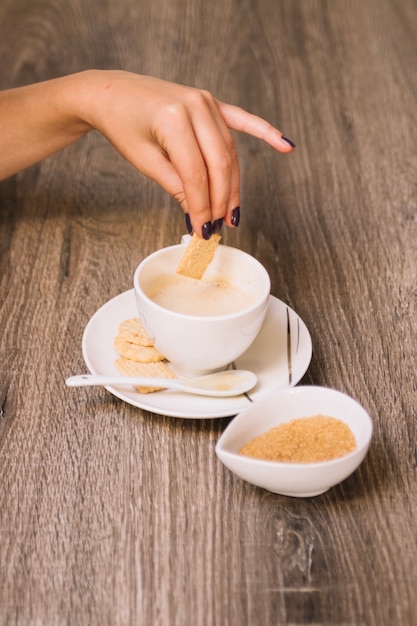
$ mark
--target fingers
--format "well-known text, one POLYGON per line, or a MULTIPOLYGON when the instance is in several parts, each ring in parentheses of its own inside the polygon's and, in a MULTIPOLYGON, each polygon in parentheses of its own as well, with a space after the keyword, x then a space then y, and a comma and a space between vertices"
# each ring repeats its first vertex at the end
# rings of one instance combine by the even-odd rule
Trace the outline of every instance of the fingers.
POLYGON ((179 202, 188 217, 188 227, 207 239, 221 228, 223 222, 232 227, 239 225, 240 213, 240 178, 237 154, 230 130, 238 130, 262 139, 280 152, 291 152, 295 145, 279 131, 261 118, 235 106, 218 101, 208 92, 179 85, 143 76, 134 76, 127 73, 106 73, 102 86, 101 98, 94 98, 90 125, 104 134, 125 158, 146 175, 155 180, 179 202))
POLYGON ((181 182, 177 192, 170 193, 180 201, 184 210, 189 216, 188 226, 206 238, 210 237, 213 230, 219 230, 223 221, 228 225, 234 227, 240 223, 240 177, 237 153, 229 129, 241 131, 261 139, 282 153, 288 153, 293 151, 295 144, 265 120, 238 107, 217 101, 208 92, 197 90, 189 90, 183 107, 171 109, 172 115, 165 130, 165 139, 161 142, 181 182))
MULTIPOLYGON (((210 185, 210 179, 214 177, 210 171, 210 166, 207 153, 196 135, 195 129, 188 110, 182 104, 169 107, 162 123, 158 129, 157 142, 163 149, 179 180, 176 187, 171 189, 171 195, 178 200, 185 212, 189 214, 193 229, 202 236, 208 239, 211 235, 211 224, 213 220, 213 211, 219 212, 219 204, 226 192, 224 181, 218 181, 216 189, 210 185)), ((218 150, 218 136, 213 139, 216 143, 216 147, 218 150)))
POLYGON ((160 152, 153 157, 158 159, 158 164, 154 162, 148 174, 166 189, 181 205, 187 217, 187 224, 190 231, 194 230, 205 238, 210 238, 211 234, 220 230, 223 220, 228 226, 237 227, 240 219, 240 177, 237 154, 229 128, 247 133, 263 140, 282 153, 290 153, 296 146, 277 129, 263 119, 240 108, 217 101, 207 92, 196 90, 189 90, 186 95, 185 102, 178 103, 164 112, 163 122, 155 129, 154 138, 160 152))
POLYGON ((204 97, 201 108, 193 107, 193 111, 199 113, 192 116, 194 131, 208 169, 208 178, 210 201, 213 222, 216 228, 220 228, 223 220, 230 226, 236 226, 239 221, 232 217, 240 203, 240 176, 237 153, 231 134, 221 114, 216 101, 208 92, 199 92, 199 97, 204 97))
MULTIPOLYGON (((176 191, 172 187, 170 193, 178 200, 189 217, 190 227, 205 238, 209 238, 213 232, 220 230, 223 219, 231 226, 237 225, 236 217, 233 221, 233 211, 239 204, 239 170, 237 156, 232 137, 213 98, 205 92, 194 90, 188 93, 185 105, 171 106, 156 134, 156 141, 163 149, 178 176, 176 191)), ((171 177, 171 185, 175 180, 171 177)), ((162 183, 166 189, 166 183, 162 183)))
POLYGON ((186 217, 186 224, 190 233, 196 232, 205 239, 209 239, 220 225, 212 223, 212 214, 210 208, 210 201, 207 189, 206 178, 207 173, 204 163, 200 173, 190 177, 188 170, 181 180, 181 174, 171 161, 168 155, 155 141, 146 147, 146 149, 141 151, 140 162, 134 156, 129 159, 135 167, 154 180, 174 198, 181 206, 186 217))
POLYGON ((284 136, 282 132, 274 127, 264 119, 250 113, 239 107, 221 102, 217 101, 219 109, 226 123, 229 128, 249 134, 264 141, 280 152, 287 153, 291 152, 296 146, 291 140, 284 136))

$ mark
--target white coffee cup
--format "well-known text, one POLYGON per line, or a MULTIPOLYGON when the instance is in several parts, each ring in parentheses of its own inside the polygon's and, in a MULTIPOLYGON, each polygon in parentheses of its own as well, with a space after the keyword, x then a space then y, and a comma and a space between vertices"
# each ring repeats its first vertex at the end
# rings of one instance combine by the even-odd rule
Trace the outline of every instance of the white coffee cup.
MULTIPOLYGON (((219 244, 213 260, 207 269, 202 280, 208 283, 220 283, 230 287, 230 300, 236 301, 235 289, 244 293, 246 301, 237 311, 223 313, 215 312, 208 315, 204 302, 200 297, 201 309, 198 313, 185 313, 172 310, 155 302, 155 293, 163 282, 175 281, 179 278, 189 282, 192 294, 196 280, 180 276, 176 272, 178 264, 185 250, 185 243, 161 249, 153 253, 141 262, 134 273, 134 289, 138 313, 140 318, 156 347, 170 363, 173 370, 180 375, 189 376, 199 375, 226 368, 231 362, 245 352, 252 343, 260 330, 265 317, 270 291, 270 278, 265 268, 253 257, 239 249, 219 244)), ((187 302, 192 296, 185 295, 181 298, 187 302)))

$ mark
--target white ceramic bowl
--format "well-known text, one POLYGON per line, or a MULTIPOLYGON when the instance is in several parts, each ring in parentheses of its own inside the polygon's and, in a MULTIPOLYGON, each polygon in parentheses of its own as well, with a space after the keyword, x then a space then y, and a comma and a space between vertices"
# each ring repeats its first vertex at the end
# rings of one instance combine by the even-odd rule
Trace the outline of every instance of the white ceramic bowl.
POLYGON ((230 423, 223 433, 216 446, 216 452, 220 460, 235 474, 246 481, 275 493, 296 497, 309 497, 321 494, 353 473, 364 459, 370 444, 373 428, 371 418, 361 405, 349 396, 333 389, 311 386, 301 386, 275 392, 255 403, 244 410, 230 423), (243 456, 237 453, 244 444, 272 428, 296 418, 313 416, 319 414, 334 417, 346 423, 355 436, 357 447, 355 451, 342 457, 325 462, 311 463, 288 463, 260 460, 243 456))

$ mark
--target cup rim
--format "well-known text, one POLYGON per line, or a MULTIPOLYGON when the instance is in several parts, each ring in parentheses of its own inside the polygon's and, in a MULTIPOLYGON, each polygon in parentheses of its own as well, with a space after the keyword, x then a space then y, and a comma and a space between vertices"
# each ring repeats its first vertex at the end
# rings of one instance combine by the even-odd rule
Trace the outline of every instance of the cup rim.
POLYGON ((221 315, 195 315, 171 310, 156 303, 141 289, 139 291, 139 275, 143 269, 144 265, 151 261, 153 257, 157 256, 163 251, 167 251, 176 248, 184 248, 184 244, 181 243, 159 249, 146 256, 138 265, 135 270, 133 280, 134 292, 146 301, 149 306, 157 311, 167 312, 178 319, 206 321, 226 321, 235 319, 251 313, 261 306, 266 306, 271 290, 271 282, 269 274, 260 261, 248 253, 235 247, 222 244, 222 248, 226 248, 234 251, 247 257, 259 267, 266 280, 265 288, 255 303, 238 311, 221 315))

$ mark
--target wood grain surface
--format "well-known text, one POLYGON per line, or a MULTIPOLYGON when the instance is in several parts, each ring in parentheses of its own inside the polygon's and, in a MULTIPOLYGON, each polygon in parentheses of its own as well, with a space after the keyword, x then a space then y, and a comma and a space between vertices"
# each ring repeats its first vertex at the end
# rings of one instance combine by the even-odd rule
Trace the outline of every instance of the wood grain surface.
POLYGON ((284 157, 256 139, 235 134, 242 176, 242 220, 238 229, 224 231, 224 241, 256 256, 270 271, 273 294, 293 307, 311 330, 314 357, 302 383, 336 388, 358 399, 374 420, 374 438, 368 455, 357 472, 327 493, 313 499, 294 499, 258 489, 232 475, 216 458, 214 446, 230 419, 193 420, 169 418, 134 408, 99 388, 68 390, 63 379, 86 369, 81 352, 82 333, 90 317, 104 302, 131 287, 134 269, 140 260, 157 248, 178 242, 185 229, 181 209, 156 185, 129 166, 100 135, 94 132, 64 151, 0 183, 0 329, 0 625, 5 626, 325 625, 408 626, 416 624, 417 542, 416 414, 417 410, 417 123, 417 6, 414 0, 225 0, 218 2, 189 0, 2 0, 0 7, 0 88, 12 87, 92 67, 125 69, 209 89, 214 95, 264 116, 298 144, 293 154, 284 157))

